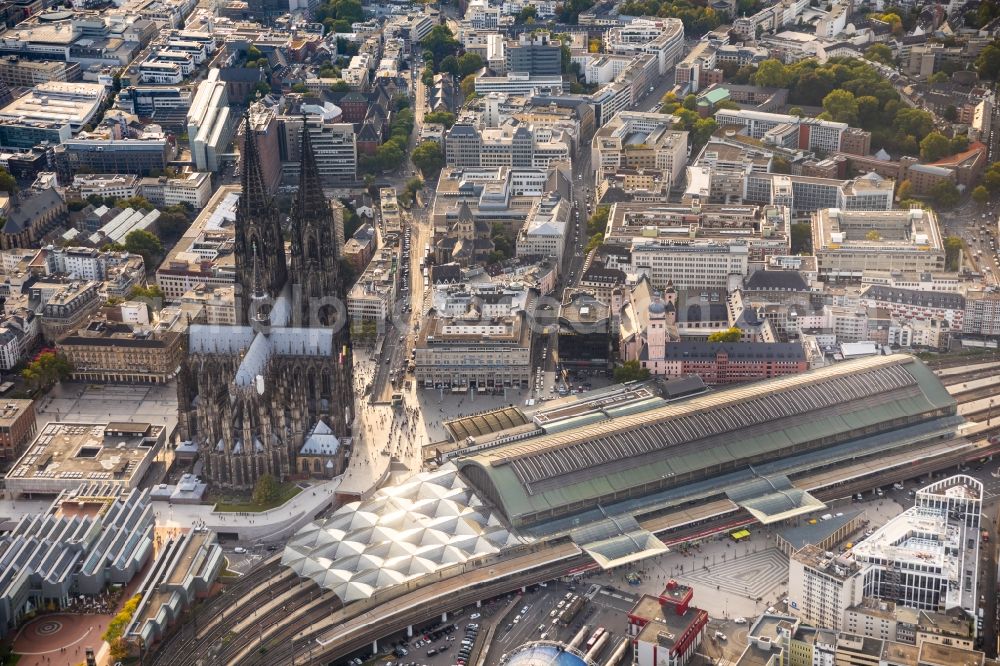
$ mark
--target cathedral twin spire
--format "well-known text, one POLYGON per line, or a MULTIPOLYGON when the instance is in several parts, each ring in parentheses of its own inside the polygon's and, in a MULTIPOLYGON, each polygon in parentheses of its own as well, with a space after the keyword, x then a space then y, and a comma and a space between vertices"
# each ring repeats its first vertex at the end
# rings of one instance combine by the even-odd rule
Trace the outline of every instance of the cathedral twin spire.
MULTIPOLYGON (((302 317, 307 317, 309 312, 308 298, 318 296, 339 296, 339 276, 332 209, 324 193, 311 136, 304 115, 302 131, 299 186, 290 223, 290 273, 286 261, 284 242, 279 213, 266 188, 259 149, 248 115, 246 115, 243 150, 242 193, 237 211, 235 252, 238 287, 254 299, 260 298, 257 291, 261 282, 269 297, 276 298, 288 283, 299 285, 302 317)), ((309 326, 308 319, 303 318, 300 324, 309 326)))

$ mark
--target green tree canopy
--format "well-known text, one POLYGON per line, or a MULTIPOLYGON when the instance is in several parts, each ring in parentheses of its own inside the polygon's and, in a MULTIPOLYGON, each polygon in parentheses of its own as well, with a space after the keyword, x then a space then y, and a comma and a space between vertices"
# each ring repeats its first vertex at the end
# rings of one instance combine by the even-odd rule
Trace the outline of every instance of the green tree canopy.
POLYGON ((444 125, 447 129, 454 125, 456 118, 455 114, 448 111, 441 110, 425 114, 424 119, 424 123, 438 123, 444 125))
POLYGON ((458 69, 457 76, 464 77, 479 71, 484 65, 483 59, 478 54, 472 53, 465 53, 457 59, 458 69))
POLYGON ((46 391, 56 383, 66 379, 73 373, 73 366, 63 355, 52 350, 45 350, 38 354, 21 372, 22 377, 32 389, 46 391))
POLYGON ((847 123, 854 126, 857 122, 859 107, 856 99, 853 93, 845 90, 834 90, 824 97, 822 104, 824 110, 830 117, 834 121, 847 123))
POLYGON ((126 234, 124 248, 131 253, 138 254, 142 257, 147 270, 154 267, 156 259, 163 252, 163 247, 161 241, 153 234, 145 230, 138 229, 126 234))
POLYGON ((739 328, 734 326, 726 330, 710 334, 707 339, 708 342, 739 342, 743 331, 739 328))
POLYGON ((425 178, 429 178, 438 173, 445 163, 445 157, 440 145, 437 141, 429 140, 423 142, 414 148, 411 158, 412 162, 421 172, 425 178))
POLYGON ((954 183, 947 181, 940 181, 929 189, 928 194, 931 200, 938 208, 947 210, 953 208, 958 202, 960 197, 960 193, 954 183))
POLYGON ((971 195, 972 197, 978 204, 983 205, 989 202, 990 194, 986 187, 982 185, 979 185, 972 190, 971 195))
POLYGON ((946 255, 945 258, 946 261, 945 266, 946 270, 953 272, 958 271, 961 258, 961 254, 964 248, 964 243, 960 237, 950 236, 945 238, 944 245, 946 255))
POLYGON ((870 46, 865 52, 865 57, 871 60, 887 64, 893 64, 893 59, 892 50, 888 45, 881 43, 877 43, 870 46))
POLYGON ((920 155, 923 160, 930 162, 936 161, 950 154, 951 154, 951 143, 949 139, 943 135, 935 131, 927 134, 920 143, 920 155))
POLYGON ((598 205, 587 222, 587 232, 588 236, 605 232, 610 211, 610 207, 606 205, 598 205))
POLYGON ((461 47, 460 42, 456 39, 448 26, 440 24, 434 26, 426 37, 421 41, 421 46, 426 50, 430 51, 435 65, 439 65, 444 58, 450 55, 455 55, 461 47))
POLYGON ((650 371, 646 368, 642 368, 638 360, 629 360, 614 369, 614 381, 617 383, 626 383, 624 382, 647 380, 650 376, 650 371))
POLYGON ((275 477, 269 474, 264 474, 260 476, 255 484, 252 495, 252 499, 255 504, 262 505, 266 505, 274 502, 278 497, 280 487, 275 477))

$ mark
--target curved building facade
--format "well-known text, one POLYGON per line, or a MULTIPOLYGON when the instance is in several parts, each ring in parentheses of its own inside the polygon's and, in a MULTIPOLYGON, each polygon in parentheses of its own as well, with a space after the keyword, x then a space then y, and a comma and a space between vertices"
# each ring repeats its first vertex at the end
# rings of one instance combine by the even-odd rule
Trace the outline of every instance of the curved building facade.
POLYGON ((525 644, 509 653, 501 661, 501 666, 593 666, 593 662, 588 661, 576 651, 568 648, 560 643, 538 641, 525 644))

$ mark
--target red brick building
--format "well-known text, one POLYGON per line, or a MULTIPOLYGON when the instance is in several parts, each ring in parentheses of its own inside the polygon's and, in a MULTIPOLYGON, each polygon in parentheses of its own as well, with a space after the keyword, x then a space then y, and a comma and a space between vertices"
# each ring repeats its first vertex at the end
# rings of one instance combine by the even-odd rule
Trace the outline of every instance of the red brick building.
POLYGON ((692 589, 671 579, 659 597, 643 595, 628 614, 628 633, 635 643, 636 662, 637 666, 685 666, 695 654, 704 637, 709 619, 706 611, 691 606, 692 589))
POLYGON ((794 343, 761 343, 753 342, 713 343, 697 341, 680 341, 666 343, 664 365, 666 377, 677 377, 696 374, 707 384, 712 385, 734 383, 766 379, 808 371, 808 363, 801 345, 794 343))
POLYGON ((0 461, 12 461, 22 454, 26 446, 34 437, 36 433, 35 411, 32 400, 14 399, 8 399, 0 403, 0 461))

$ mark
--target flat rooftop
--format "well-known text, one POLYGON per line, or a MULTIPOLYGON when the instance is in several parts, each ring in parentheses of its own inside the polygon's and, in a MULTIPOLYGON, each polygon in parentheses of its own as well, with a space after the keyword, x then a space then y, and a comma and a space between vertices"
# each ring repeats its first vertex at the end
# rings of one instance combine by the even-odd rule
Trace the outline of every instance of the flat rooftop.
POLYGON ((147 460, 155 456, 157 442, 163 437, 164 425, 128 423, 130 433, 120 429, 121 423, 113 424, 119 429, 110 429, 111 424, 52 422, 43 427, 37 436, 8 474, 8 482, 52 481, 78 484, 83 482, 124 481, 130 487, 135 487, 145 471, 147 460))
POLYGON ((943 645, 924 640, 919 647, 919 663, 923 666, 981 666, 984 662, 985 656, 983 652, 943 645))

